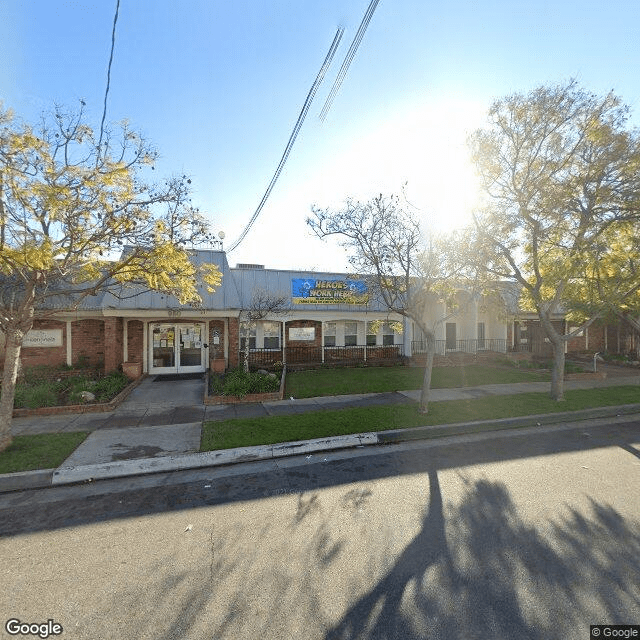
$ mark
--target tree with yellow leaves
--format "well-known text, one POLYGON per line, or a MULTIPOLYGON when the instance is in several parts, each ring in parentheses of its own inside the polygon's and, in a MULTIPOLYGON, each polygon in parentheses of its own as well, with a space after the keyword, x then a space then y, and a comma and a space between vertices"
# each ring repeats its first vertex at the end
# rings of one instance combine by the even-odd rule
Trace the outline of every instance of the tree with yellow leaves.
POLYGON ((221 283, 221 274, 215 265, 206 265, 202 274, 189 260, 189 248, 209 240, 208 227, 203 217, 188 204, 189 180, 184 177, 157 183, 148 180, 158 153, 125 122, 97 136, 86 121, 83 102, 78 110, 70 113, 59 108, 44 116, 38 128, 22 123, 0 105, 0 328, 5 338, 5 356, 0 403, 0 452, 11 443, 11 420, 22 341, 35 319, 52 315, 56 307, 75 308, 86 298, 106 290, 120 296, 128 285, 174 294, 182 303, 199 303, 198 281, 202 279, 211 290, 221 283))
POLYGON ((492 274, 521 284, 524 304, 536 313, 555 354, 550 395, 557 400, 563 399, 564 357, 566 342, 572 336, 552 320, 567 311, 580 318, 586 326, 638 290, 637 276, 631 269, 622 269, 628 247, 637 253, 637 222, 640 218, 640 139, 638 132, 628 128, 629 110, 613 92, 601 97, 581 89, 574 80, 557 86, 542 86, 526 94, 515 94, 496 101, 489 109, 489 126, 476 132, 470 139, 473 157, 484 186, 486 204, 476 215, 476 225, 481 242, 476 253, 492 274))

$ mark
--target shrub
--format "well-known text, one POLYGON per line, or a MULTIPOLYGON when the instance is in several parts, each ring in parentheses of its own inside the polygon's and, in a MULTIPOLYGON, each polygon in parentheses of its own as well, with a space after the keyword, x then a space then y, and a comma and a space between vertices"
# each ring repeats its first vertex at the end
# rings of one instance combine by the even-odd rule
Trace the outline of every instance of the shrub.
POLYGON ((25 384, 32 385, 37 385, 44 382, 52 380, 55 376, 56 373, 54 368, 48 365, 36 365, 29 367, 25 367, 20 374, 20 378, 25 384))
POLYGON ((56 406, 58 403, 58 396, 54 384, 50 382, 40 382, 35 384, 17 384, 15 394, 14 407, 19 408, 26 408, 33 409, 41 407, 56 406))
POLYGON ((209 392, 213 395, 221 395, 234 396, 242 398, 251 393, 265 393, 277 391, 279 387, 279 380, 263 374, 250 372, 246 372, 241 368, 228 371, 224 376, 216 375, 212 375, 210 379, 209 392))
POLYGON ((96 400, 99 402, 106 402, 110 400, 123 390, 129 383, 129 380, 125 374, 119 371, 113 371, 97 381, 86 390, 89 390, 96 395, 96 400))
POLYGON ((215 374, 211 373, 209 380, 209 391, 210 395, 222 395, 224 392, 224 376, 219 374, 215 374))
POLYGON ((228 372, 225 377, 223 389, 223 394, 226 395, 236 396, 241 398, 247 395, 250 391, 250 379, 252 375, 258 375, 245 372, 241 369, 235 369, 228 372))

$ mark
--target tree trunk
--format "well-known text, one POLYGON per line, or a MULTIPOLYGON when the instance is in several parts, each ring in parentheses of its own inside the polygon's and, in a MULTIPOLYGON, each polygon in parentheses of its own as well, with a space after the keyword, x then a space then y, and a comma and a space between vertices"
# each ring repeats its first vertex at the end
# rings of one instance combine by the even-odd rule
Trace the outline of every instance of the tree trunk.
POLYGON ((19 329, 11 329, 6 332, 5 337, 5 349, 4 370, 2 382, 2 387, 0 395, 0 451, 4 451, 11 443, 12 439, 11 431, 12 415, 14 406, 15 388, 16 381, 20 360, 20 354, 24 333, 19 329))
POLYGON ((419 412, 427 415, 430 398, 430 390, 435 348, 435 341, 428 338, 427 343, 426 362, 419 404, 419 412))
POLYGON ((564 372, 565 362, 564 341, 560 341, 560 344, 552 343, 553 351, 553 361, 551 387, 550 395, 554 400, 559 401, 564 400, 564 372))
POLYGON ((244 339, 245 347, 243 351, 243 370, 245 373, 249 373, 249 360, 250 348, 249 344, 250 338, 250 327, 247 327, 244 334, 244 339))

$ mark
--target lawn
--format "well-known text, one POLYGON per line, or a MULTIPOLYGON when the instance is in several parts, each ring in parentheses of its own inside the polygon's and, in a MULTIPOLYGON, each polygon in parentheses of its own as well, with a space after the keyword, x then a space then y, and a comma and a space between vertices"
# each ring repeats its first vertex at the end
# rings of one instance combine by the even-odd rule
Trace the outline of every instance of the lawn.
MULTIPOLYGON (((423 368, 398 366, 393 367, 344 368, 323 369, 287 372, 285 397, 303 398, 322 396, 421 389, 424 372, 423 368)), ((431 388, 456 388, 489 384, 499 384, 550 380, 550 375, 547 371, 521 370, 515 368, 481 365, 470 365, 455 367, 433 367, 431 388)))
POLYGON ((545 393, 530 393, 507 396, 491 396, 470 400, 433 402, 427 415, 420 414, 415 404, 370 407, 319 411, 308 413, 252 419, 238 419, 216 422, 206 422, 203 429, 201 451, 302 440, 355 433, 503 418, 578 410, 598 407, 636 403, 640 401, 640 392, 638 385, 565 391, 565 401, 559 403, 553 400, 545 393))
POLYGON ((14 436, 12 443, 6 450, 0 453, 0 473, 8 473, 38 469, 49 469, 59 467, 70 454, 85 440, 89 432, 74 432, 70 433, 46 434, 14 436))

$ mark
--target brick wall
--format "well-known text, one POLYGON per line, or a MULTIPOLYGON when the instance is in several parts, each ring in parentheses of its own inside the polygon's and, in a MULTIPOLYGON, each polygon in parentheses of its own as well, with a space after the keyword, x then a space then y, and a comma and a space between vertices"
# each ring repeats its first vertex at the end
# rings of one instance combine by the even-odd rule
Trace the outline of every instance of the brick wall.
POLYGON ((286 363, 293 365, 300 363, 318 363, 322 361, 322 323, 319 321, 303 320, 295 320, 285 323, 286 363), (313 340, 289 340, 289 328, 311 328, 315 329, 313 340))
MULTIPOLYGON (((33 329, 57 329, 62 330, 62 345, 58 347, 23 347, 21 350, 21 359, 22 367, 29 367, 41 365, 58 366, 66 363, 66 346, 67 342, 66 329, 66 323, 53 320, 34 320, 33 329)), ((3 343, 2 353, 2 357, 4 361, 4 345, 3 343)))
POLYGON ((318 348, 322 346, 322 322, 318 321, 304 320, 295 320, 285 323, 285 339, 287 347, 314 347, 318 348), (313 341, 307 340, 289 340, 289 328, 309 328, 311 327, 315 328, 315 335, 313 341))
POLYGON ((239 367, 239 318, 229 318, 228 321, 229 329, 228 327, 229 335, 229 358, 228 367, 231 368, 239 367))
POLYGON ((104 365, 104 324, 103 320, 89 320, 72 321, 72 363, 75 365, 80 359, 86 362, 91 366, 95 367, 104 365))
POLYGON ((143 337, 144 325, 142 321, 136 320, 129 320, 127 329, 128 333, 127 345, 128 357, 128 362, 143 362, 143 337))
POLYGON ((123 360, 123 323, 122 318, 109 317, 104 319, 104 367, 106 373, 117 369, 121 364, 123 360))

